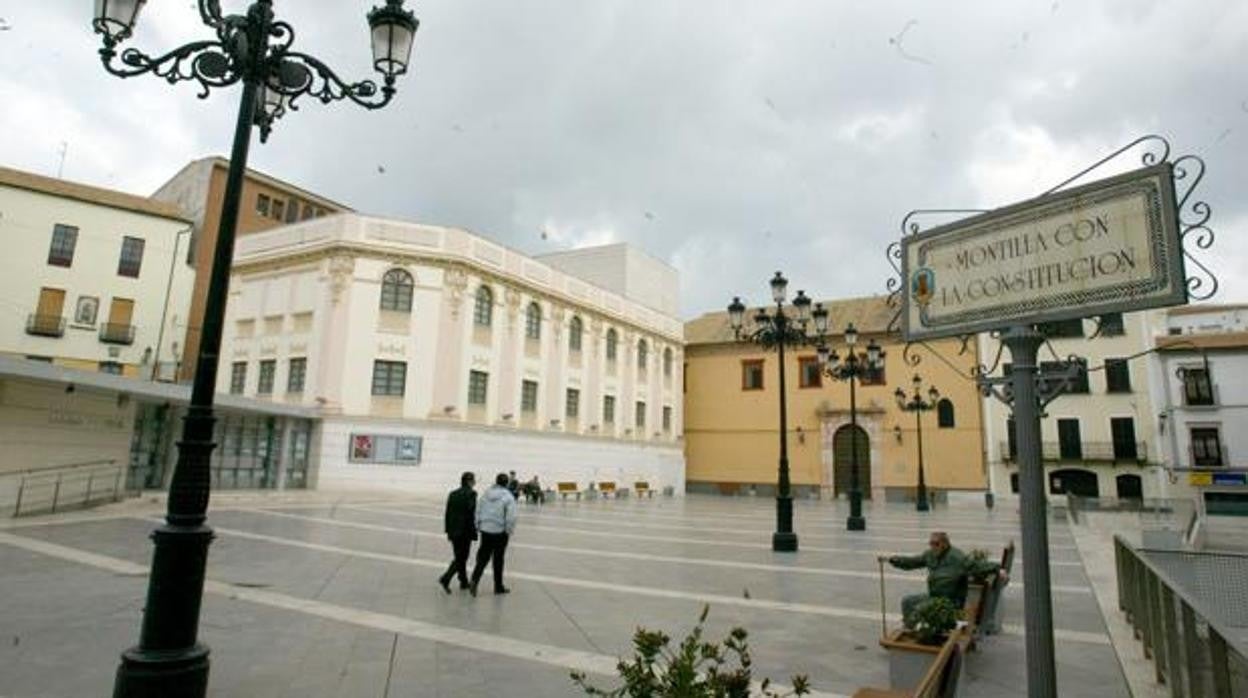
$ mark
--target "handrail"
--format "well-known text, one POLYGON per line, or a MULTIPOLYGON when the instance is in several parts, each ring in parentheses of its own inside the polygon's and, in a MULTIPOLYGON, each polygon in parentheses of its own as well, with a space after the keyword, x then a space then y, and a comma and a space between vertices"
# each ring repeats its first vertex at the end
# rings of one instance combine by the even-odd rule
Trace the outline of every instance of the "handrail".
MULTIPOLYGON (((23 504, 29 501, 28 491, 51 485, 52 490, 50 499, 45 502, 46 508, 35 508, 36 512, 45 511, 56 514, 58 507, 63 508, 62 502, 63 486, 72 483, 86 481, 86 486, 82 491, 74 494, 82 498, 71 500, 72 506, 85 507, 106 499, 118 501, 130 491, 129 483, 125 482, 127 464, 117 462, 114 458, 77 464, 69 468, 64 466, 35 468, 24 471, 18 486, 13 512, 14 517, 23 516, 23 504), (98 479, 111 479, 111 486, 98 489, 94 486, 98 479)), ((33 513, 28 506, 26 513, 33 513)))
POLYGON ((0 473, 0 477, 19 475, 25 475, 49 471, 68 469, 75 469, 85 467, 104 465, 116 465, 117 459, 100 459, 98 460, 56 465, 49 465, 21 470, 11 471, 0 473))

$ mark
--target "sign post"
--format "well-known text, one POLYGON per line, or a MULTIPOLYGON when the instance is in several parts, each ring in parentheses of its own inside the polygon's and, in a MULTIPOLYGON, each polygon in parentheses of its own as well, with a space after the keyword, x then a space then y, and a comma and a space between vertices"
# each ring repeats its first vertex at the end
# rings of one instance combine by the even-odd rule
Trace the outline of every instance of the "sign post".
POLYGON ((999 330, 1002 343, 1010 350, 1012 368, 1006 378, 979 377, 984 395, 995 395, 1012 406, 1016 432, 1024 584, 1025 640, 1028 694, 1032 698, 1057 698, 1045 482, 1041 453, 1040 414, 1080 367, 1069 367, 1055 388, 1051 376, 1039 376, 1037 358, 1045 337, 1035 326, 1040 323, 1187 303, 1187 292, 1172 163, 1163 162, 1122 175, 999 209, 903 238, 901 245, 902 332, 907 342, 999 330))

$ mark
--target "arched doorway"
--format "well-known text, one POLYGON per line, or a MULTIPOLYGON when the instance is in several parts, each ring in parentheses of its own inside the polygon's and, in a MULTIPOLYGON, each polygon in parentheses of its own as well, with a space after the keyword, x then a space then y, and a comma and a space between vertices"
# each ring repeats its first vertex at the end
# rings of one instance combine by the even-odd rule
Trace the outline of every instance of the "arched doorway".
POLYGON ((1070 494, 1085 497, 1099 497, 1099 488, 1097 476, 1094 472, 1081 469, 1067 468, 1052 471, 1049 475, 1049 486, 1050 494, 1070 494))
POLYGON ((844 425, 836 431, 833 438, 834 460, 834 484, 836 496, 847 495, 851 486, 853 455, 856 444, 859 481, 859 487, 865 499, 870 499, 871 493, 870 444, 867 432, 862 427, 856 427, 857 435, 855 440, 853 425, 844 425))
POLYGON ((1142 499, 1142 481, 1139 475, 1124 474, 1116 477, 1117 498, 1121 499, 1142 499))

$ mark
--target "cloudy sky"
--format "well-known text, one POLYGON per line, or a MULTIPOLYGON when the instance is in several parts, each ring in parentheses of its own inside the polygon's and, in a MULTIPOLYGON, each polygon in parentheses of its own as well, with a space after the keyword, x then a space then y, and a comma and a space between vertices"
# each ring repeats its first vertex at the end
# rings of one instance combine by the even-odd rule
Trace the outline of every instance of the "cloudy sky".
MULTIPOLYGON (((1211 260, 1224 285, 1215 300, 1248 302, 1248 4, 1240 0, 1105 0, 848 2, 843 0, 423 0, 413 6, 421 21, 411 72, 391 107, 378 112, 309 103, 280 123, 267 145, 253 147, 251 165, 367 212, 466 228, 530 253, 615 241, 631 242, 680 269, 685 316, 722 308, 734 294, 761 301, 769 274, 782 268, 797 287, 821 297, 880 293, 890 271, 883 253, 910 208, 989 208, 1036 195, 1122 144, 1148 132, 1167 135, 1177 152, 1199 154, 1210 168, 1202 187, 1219 237, 1211 260)), ((116 80, 100 68, 89 20, 92 2, 53 2, 0 4, 0 163, 55 176, 62 163, 65 178, 148 195, 190 158, 228 153, 238 91, 228 89, 200 102, 189 83, 173 88, 155 78, 116 80)), ((367 0, 275 0, 277 14, 297 27, 297 46, 352 76, 368 75, 367 0)), ((148 2, 132 44, 155 52, 206 35, 191 0, 148 2)), ((242 11, 244 2, 223 0, 226 11, 242 11)))

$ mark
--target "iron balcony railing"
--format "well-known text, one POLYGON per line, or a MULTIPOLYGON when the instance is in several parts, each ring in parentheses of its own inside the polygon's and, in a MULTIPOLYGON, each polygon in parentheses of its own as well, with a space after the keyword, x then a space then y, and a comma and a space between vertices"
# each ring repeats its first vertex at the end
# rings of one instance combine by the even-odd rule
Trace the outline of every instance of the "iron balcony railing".
MULTIPOLYGON (((1069 447, 1064 451, 1060 442, 1054 441, 1042 442, 1042 460, 1053 462, 1061 461, 1070 462, 1121 463, 1144 464, 1147 460, 1147 445, 1144 441, 1122 443, 1083 441, 1078 443, 1078 448, 1069 447)), ((1003 441, 999 444, 1002 460, 1009 462, 1017 460, 1016 449, 1007 441, 1003 441)))
POLYGON ((104 343, 129 345, 134 343, 135 335, 135 326, 128 324, 104 323, 100 325, 99 336, 100 341, 104 343))
POLYGON ((1208 453, 1208 450, 1203 451, 1201 456, 1198 456, 1193 446, 1189 444, 1187 449, 1188 461, 1192 469, 1218 469, 1228 466, 1230 463, 1228 450, 1226 444, 1220 444, 1217 453, 1212 455, 1208 453))
POLYGON ((64 335, 66 325, 66 321, 65 317, 58 315, 29 314, 25 332, 32 335, 51 337, 60 337, 64 335))
POLYGON ((1119 536, 1114 537, 1119 606, 1142 643, 1145 656, 1153 661, 1156 682, 1168 685, 1170 696, 1229 698, 1248 695, 1248 555, 1197 551, 1136 549, 1119 536))

